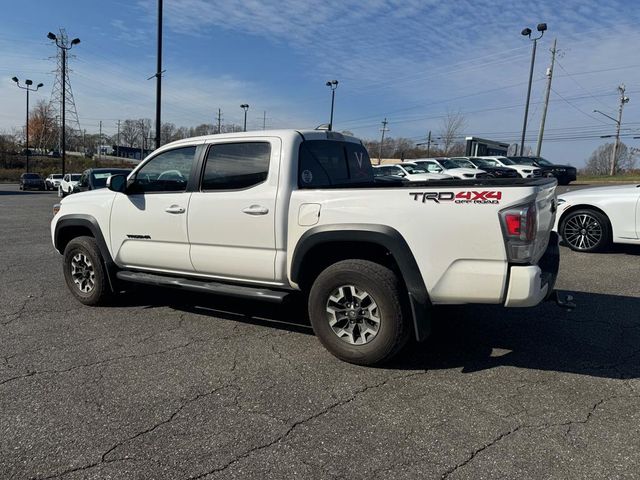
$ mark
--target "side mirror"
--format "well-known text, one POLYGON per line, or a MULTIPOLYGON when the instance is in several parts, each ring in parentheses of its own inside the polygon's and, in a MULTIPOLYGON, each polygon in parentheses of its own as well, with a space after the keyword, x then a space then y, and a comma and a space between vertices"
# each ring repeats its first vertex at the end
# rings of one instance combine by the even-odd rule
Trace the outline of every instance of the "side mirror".
POLYGON ((115 174, 117 175, 112 175, 108 177, 106 183, 106 187, 110 190, 115 192, 124 193, 126 192, 127 180, 127 176, 123 174, 115 174))

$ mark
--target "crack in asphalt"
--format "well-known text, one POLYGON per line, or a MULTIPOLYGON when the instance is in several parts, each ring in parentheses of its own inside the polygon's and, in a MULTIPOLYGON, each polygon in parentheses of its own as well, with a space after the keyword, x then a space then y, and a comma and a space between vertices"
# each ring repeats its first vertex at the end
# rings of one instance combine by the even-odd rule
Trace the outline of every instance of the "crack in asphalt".
MULTIPOLYGON (((51 374, 58 374, 65 373, 79 369, 112 363, 124 359, 136 359, 149 357, 159 355, 186 348, 196 344, 209 343, 213 344, 234 338, 239 338, 253 335, 254 331, 249 331, 238 335, 229 335, 221 337, 216 337, 212 335, 205 338, 194 339, 182 344, 162 350, 145 354, 133 354, 123 355, 94 362, 72 366, 68 368, 59 370, 58 369, 38 370, 28 372, 22 375, 17 375, 0 381, 0 386, 7 384, 14 381, 38 375, 51 374)), ((270 335, 273 336, 280 336, 278 335, 270 335)), ((174 327, 170 330, 176 329, 174 327)))
POLYGON ((189 347, 193 344, 201 343, 208 340, 201 339, 199 340, 195 340, 163 350, 158 351, 146 354, 135 354, 123 355, 98 361, 73 366, 66 369, 59 370, 55 369, 35 371, 32 371, 22 375, 11 377, 0 382, 0 386, 4 385, 12 381, 30 377, 37 375, 66 373, 74 370, 112 363, 124 359, 133 359, 144 358, 152 356, 161 355, 173 351, 189 347))
POLYGON ((593 416, 598 408, 609 401, 620 398, 637 398, 640 396, 623 396, 613 395, 615 396, 606 397, 596 402, 588 411, 584 419, 580 420, 574 420, 562 422, 544 423, 531 425, 525 424, 521 424, 514 427, 507 431, 500 434, 488 442, 471 452, 469 456, 464 460, 448 469, 441 475, 441 479, 446 479, 460 469, 463 468, 473 461, 476 457, 484 451, 500 442, 506 438, 524 429, 540 429, 545 430, 550 428, 567 426, 568 428, 564 435, 566 439, 573 425, 580 424, 587 424, 593 416))
POLYGON ((335 402, 315 413, 293 423, 281 434, 275 438, 263 444, 252 447, 222 466, 194 476, 190 476, 188 480, 197 480, 226 470, 254 453, 268 448, 284 440, 298 427, 308 422, 327 414, 334 409, 350 403, 357 399, 359 396, 373 389, 381 388, 393 381, 400 380, 428 373, 426 370, 405 375, 394 376, 376 384, 366 386, 354 392, 349 398, 335 402))
POLYGON ((107 458, 110 454, 127 443, 152 432, 162 426, 171 422, 186 408, 193 403, 201 399, 214 394, 220 391, 234 386, 230 384, 226 384, 215 388, 206 392, 198 394, 193 397, 186 400, 165 419, 139 432, 116 443, 102 454, 99 461, 93 462, 89 464, 71 468, 45 477, 30 477, 34 480, 49 480, 55 478, 60 478, 72 473, 95 468, 103 464, 124 461, 138 461, 129 457, 118 457, 110 459, 107 458))

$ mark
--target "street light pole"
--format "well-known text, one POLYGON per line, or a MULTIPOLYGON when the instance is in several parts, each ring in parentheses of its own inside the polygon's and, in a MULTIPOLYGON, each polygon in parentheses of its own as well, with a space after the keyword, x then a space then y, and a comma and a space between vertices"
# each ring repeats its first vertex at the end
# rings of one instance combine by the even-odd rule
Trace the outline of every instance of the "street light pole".
POLYGON ((243 131, 245 132, 248 130, 246 129, 247 123, 247 112, 249 108, 249 105, 247 104, 243 104, 239 106, 244 110, 244 122, 243 131))
POLYGON ((535 61, 537 42, 544 34, 547 29, 546 23, 541 23, 537 25, 537 30, 541 35, 535 38, 531 38, 532 29, 526 28, 522 30, 521 34, 533 41, 532 57, 531 58, 528 86, 523 125, 520 150, 520 155, 524 156, 524 147, 527 124, 529 106, 531 93, 533 73, 535 61))
POLYGON ((334 106, 335 98, 335 91, 338 85, 338 80, 331 80, 326 82, 326 86, 330 87, 331 91, 331 102, 330 121, 328 127, 328 131, 332 131, 333 127, 334 106))
POLYGON ((33 84, 32 80, 28 79, 25 80, 25 86, 20 85, 18 78, 14 76, 12 79, 20 89, 26 90, 26 114, 25 137, 25 145, 26 167, 26 172, 29 173, 29 157, 30 153, 29 148, 29 95, 31 91, 35 92, 45 84, 40 83, 34 88, 29 88, 33 84))
POLYGON ((162 33, 163 11, 163 0, 158 0, 158 15, 157 38, 157 62, 156 85, 156 117, 155 122, 156 126, 155 139, 155 148, 158 149, 161 145, 161 88, 162 66, 162 33))
POLYGON ((80 38, 74 38, 68 46, 60 41, 54 33, 49 32, 46 37, 55 42, 56 46, 61 49, 62 53, 61 91, 62 95, 61 115, 62 119, 61 130, 61 140, 62 174, 65 175, 66 155, 66 120, 65 116, 66 110, 66 52, 76 45, 80 43, 80 38))

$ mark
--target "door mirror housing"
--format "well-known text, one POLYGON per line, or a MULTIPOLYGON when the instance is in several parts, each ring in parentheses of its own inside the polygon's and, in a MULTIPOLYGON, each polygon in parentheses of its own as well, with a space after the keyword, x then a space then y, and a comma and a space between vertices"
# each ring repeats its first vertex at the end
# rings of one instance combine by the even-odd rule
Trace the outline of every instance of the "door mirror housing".
POLYGON ((106 183, 106 187, 110 190, 116 192, 122 193, 126 193, 127 181, 127 176, 123 174, 116 174, 108 177, 106 183))

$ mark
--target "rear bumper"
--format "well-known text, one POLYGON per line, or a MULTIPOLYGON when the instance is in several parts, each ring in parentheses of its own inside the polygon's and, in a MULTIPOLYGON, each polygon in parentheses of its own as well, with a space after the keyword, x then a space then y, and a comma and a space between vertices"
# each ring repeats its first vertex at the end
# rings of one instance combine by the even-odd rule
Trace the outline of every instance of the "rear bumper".
POLYGON ((537 305, 548 298, 553 292, 559 269, 559 254, 558 237, 557 233, 552 232, 550 236, 549 243, 545 252, 538 265, 516 266, 511 266, 507 290, 507 294, 504 307, 529 307, 537 305))

